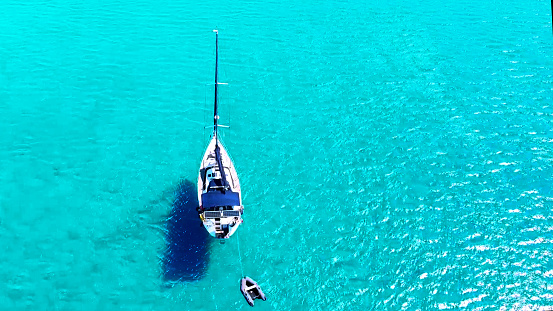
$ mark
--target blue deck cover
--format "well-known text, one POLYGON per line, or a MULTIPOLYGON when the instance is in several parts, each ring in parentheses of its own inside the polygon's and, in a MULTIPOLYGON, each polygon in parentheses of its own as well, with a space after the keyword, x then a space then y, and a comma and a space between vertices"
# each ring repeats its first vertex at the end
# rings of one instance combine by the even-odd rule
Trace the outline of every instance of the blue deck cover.
POLYGON ((202 194, 202 205, 204 209, 215 207, 224 206, 240 206, 239 193, 230 191, 227 191, 224 193, 217 191, 212 191, 214 192, 209 192, 202 194))

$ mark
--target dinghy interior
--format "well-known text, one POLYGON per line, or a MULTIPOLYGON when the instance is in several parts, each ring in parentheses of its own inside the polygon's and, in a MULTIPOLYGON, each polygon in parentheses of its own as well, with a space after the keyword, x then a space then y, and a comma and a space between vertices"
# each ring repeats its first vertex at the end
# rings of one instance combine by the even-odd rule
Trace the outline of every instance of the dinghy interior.
POLYGON ((244 297, 249 305, 253 307, 255 299, 260 299, 266 302, 266 297, 258 284, 252 279, 246 276, 240 280, 240 289, 244 297))

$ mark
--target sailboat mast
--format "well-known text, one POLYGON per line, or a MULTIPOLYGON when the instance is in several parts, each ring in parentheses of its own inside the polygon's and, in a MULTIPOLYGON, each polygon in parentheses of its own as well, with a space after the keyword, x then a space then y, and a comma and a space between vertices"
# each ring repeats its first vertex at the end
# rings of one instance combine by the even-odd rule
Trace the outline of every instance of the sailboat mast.
POLYGON ((215 148, 215 152, 217 164, 220 172, 224 187, 223 192, 224 193, 227 186, 228 186, 228 182, 226 180, 226 176, 222 162, 219 145, 218 144, 218 121, 219 117, 217 112, 218 100, 217 96, 218 94, 218 35, 218 30, 213 30, 216 34, 216 51, 215 74, 215 84, 214 107, 214 126, 215 148))
POLYGON ((214 90, 215 88, 214 103, 214 134, 216 138, 216 146, 218 143, 217 131, 218 129, 218 118, 219 120, 218 112, 217 107, 218 109, 218 97, 217 99, 218 93, 218 30, 214 30, 214 31, 216 35, 216 52, 215 73, 215 85, 214 90))

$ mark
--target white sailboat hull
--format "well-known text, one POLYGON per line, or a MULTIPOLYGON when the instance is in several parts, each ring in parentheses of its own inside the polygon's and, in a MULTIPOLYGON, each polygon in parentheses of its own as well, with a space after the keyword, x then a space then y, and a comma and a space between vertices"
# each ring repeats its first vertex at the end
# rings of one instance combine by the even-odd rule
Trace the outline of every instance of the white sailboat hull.
POLYGON ((234 165, 223 144, 220 140, 217 141, 214 134, 202 158, 198 178, 198 200, 200 205, 199 212, 203 225, 211 236, 218 238, 228 238, 234 234, 239 226, 243 222, 242 217, 243 208, 242 203, 240 184, 234 165), (210 187, 210 182, 214 179, 220 178, 221 176, 216 158, 215 148, 216 142, 219 148, 222 165, 226 179, 228 183, 225 191, 213 190, 214 187, 210 187), (220 199, 217 200, 209 199, 214 196, 220 199))

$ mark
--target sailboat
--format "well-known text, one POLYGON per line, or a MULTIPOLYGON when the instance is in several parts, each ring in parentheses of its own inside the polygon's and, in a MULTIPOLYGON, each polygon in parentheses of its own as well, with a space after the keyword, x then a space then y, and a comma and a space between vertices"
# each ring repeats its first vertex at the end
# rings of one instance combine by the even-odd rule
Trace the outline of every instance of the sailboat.
POLYGON ((199 203, 198 212, 203 225, 211 236, 220 239, 226 239, 233 235, 239 226, 243 221, 242 217, 243 211, 240 184, 234 165, 219 136, 219 126, 218 103, 218 85, 223 83, 218 83, 218 31, 214 30, 216 37, 215 83, 214 86, 215 92, 214 107, 213 130, 210 141, 202 158, 199 170, 198 183, 198 199, 199 203))

